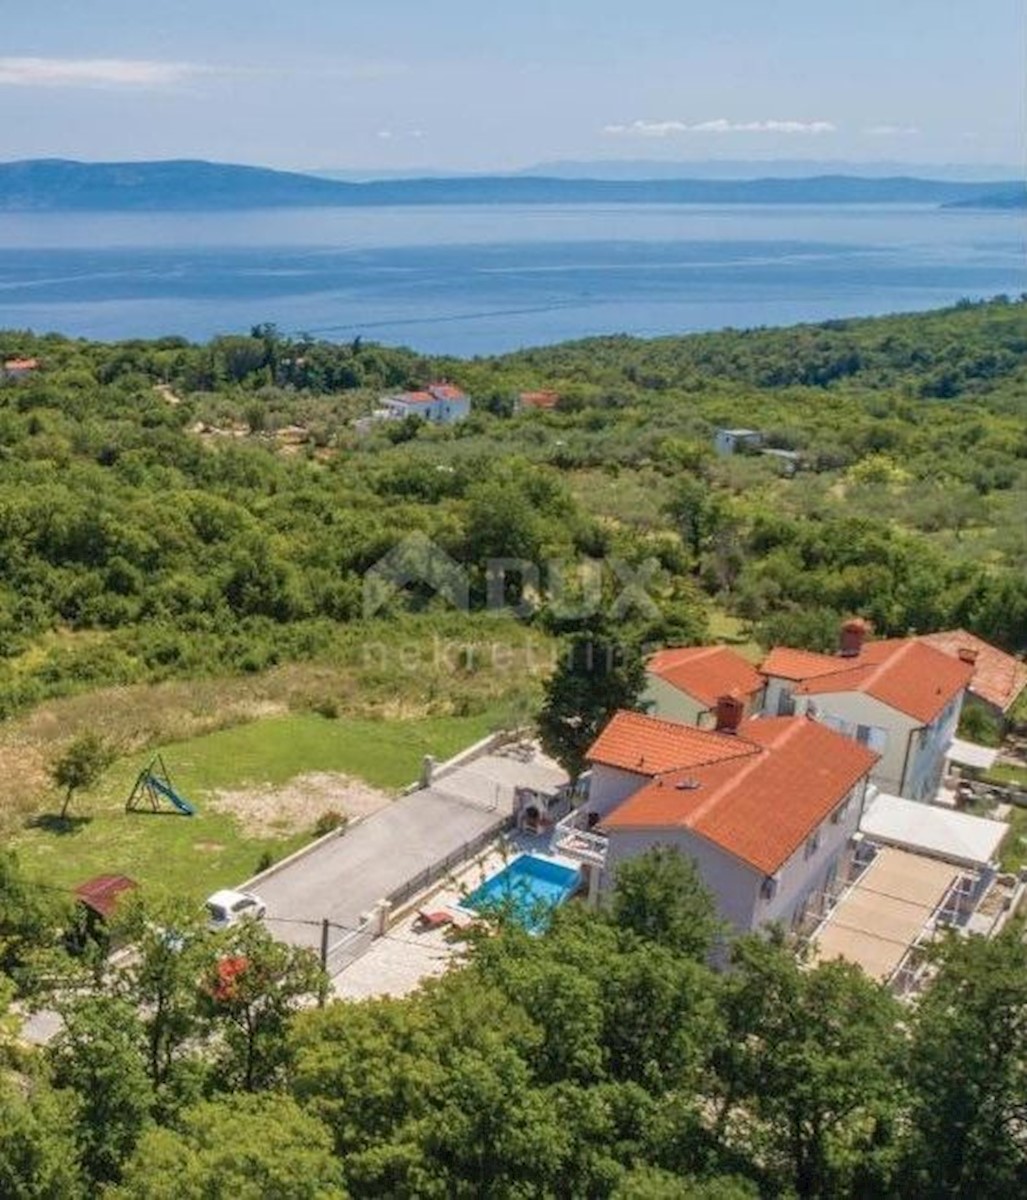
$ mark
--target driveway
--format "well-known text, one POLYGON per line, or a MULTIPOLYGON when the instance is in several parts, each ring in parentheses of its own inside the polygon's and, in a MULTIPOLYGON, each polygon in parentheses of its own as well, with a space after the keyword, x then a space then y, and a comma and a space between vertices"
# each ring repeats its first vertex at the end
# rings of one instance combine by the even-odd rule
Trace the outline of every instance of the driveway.
MULTIPOLYGON (((320 943, 320 921, 326 918, 338 926, 352 929, 377 902, 424 870, 511 815, 515 785, 549 791, 566 780, 566 775, 556 764, 537 753, 530 756, 511 751, 488 754, 435 779, 432 786, 406 795, 358 823, 341 836, 332 838, 254 887, 268 907, 268 930, 285 942, 317 948, 320 943)), ((342 935, 339 929, 331 930, 332 943, 342 935)))

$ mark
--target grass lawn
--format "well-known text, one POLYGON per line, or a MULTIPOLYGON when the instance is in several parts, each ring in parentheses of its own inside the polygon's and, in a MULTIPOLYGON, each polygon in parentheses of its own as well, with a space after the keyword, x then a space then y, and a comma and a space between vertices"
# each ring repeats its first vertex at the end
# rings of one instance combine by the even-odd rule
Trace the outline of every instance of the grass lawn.
POLYGON ((215 789, 281 784, 305 772, 336 772, 358 777, 380 788, 394 792, 417 779, 425 753, 444 759, 487 734, 498 722, 495 710, 468 717, 433 717, 407 720, 329 719, 310 713, 274 717, 159 747, 177 790, 198 808, 194 817, 145 811, 126 813, 123 806, 138 772, 150 758, 148 754, 116 761, 94 792, 74 798, 70 824, 62 830, 47 816, 17 835, 12 842, 28 875, 50 884, 70 888, 98 873, 126 874, 142 884, 200 899, 219 886, 237 884, 254 873, 264 852, 280 858, 311 838, 311 830, 296 830, 275 839, 248 836, 231 815, 216 812, 204 801, 215 789))
POLYGON ((1023 864, 1027 864, 1027 809, 1015 806, 1011 813, 1009 823, 1010 827, 1000 847, 1000 861, 1001 869, 1006 872, 1017 872, 1023 864))

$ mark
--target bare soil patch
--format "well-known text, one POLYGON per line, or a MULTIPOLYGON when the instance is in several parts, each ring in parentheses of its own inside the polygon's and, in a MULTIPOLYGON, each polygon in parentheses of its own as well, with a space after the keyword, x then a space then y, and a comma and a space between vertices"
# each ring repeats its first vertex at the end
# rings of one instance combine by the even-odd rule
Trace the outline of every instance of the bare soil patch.
POLYGON ((323 772, 310 772, 295 777, 283 786, 262 785, 254 788, 234 790, 217 790, 208 801, 213 809, 233 815, 247 835, 258 837, 274 836, 310 829, 324 813, 339 812, 350 821, 369 815, 392 801, 389 794, 362 781, 339 773, 323 772))

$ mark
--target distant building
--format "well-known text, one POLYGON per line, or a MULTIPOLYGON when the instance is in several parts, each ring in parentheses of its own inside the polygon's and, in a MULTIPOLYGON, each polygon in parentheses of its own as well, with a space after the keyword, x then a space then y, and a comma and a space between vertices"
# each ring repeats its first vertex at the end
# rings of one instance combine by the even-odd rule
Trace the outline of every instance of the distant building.
POLYGON ((740 428, 722 428, 716 430, 714 437, 714 448, 717 454, 727 456, 738 452, 755 451, 762 446, 763 434, 756 430, 740 428))
POLYGON ((26 378, 36 371, 39 367, 39 361, 34 358, 16 358, 3 361, 2 372, 4 378, 15 380, 26 378))
POLYGON ((522 392, 517 396, 516 411, 535 410, 552 410, 558 407, 560 396, 556 391, 548 390, 537 390, 539 391, 522 392))
POLYGON ((435 383, 420 391, 407 392, 384 398, 378 411, 383 418, 400 419, 410 416, 417 416, 426 421, 439 424, 450 424, 466 418, 470 414, 471 400, 462 390, 448 383, 435 383))

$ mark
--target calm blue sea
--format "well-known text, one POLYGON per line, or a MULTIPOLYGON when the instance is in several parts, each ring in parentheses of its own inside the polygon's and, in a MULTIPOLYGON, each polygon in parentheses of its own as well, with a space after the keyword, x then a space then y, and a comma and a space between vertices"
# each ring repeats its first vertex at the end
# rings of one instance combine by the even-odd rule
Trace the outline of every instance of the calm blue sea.
POLYGON ((742 327, 937 307, 959 300, 1027 290, 1027 223, 1021 213, 871 206, 585 206, 558 207, 474 207, 295 210, 217 214, 0 214, 0 328, 28 328, 102 339, 180 334, 199 340, 269 320, 284 330, 344 341, 357 336, 438 353, 484 354, 603 333, 651 335, 733 326, 742 327))

